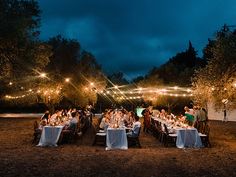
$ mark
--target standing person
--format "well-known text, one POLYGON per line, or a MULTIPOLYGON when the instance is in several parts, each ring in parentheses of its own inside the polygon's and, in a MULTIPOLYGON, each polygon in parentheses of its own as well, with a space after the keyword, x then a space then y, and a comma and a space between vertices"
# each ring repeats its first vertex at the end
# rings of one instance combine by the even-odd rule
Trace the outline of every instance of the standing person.
POLYGON ((150 115, 151 115, 148 108, 146 108, 142 113, 142 114, 144 118, 144 127, 143 131, 147 133, 149 132, 150 126, 150 115))
POLYGON ((207 112, 205 108, 198 108, 198 111, 196 113, 196 119, 198 126, 197 128, 199 132, 202 132, 203 131, 206 124, 208 120, 208 116, 207 112))
POLYGON ((185 115, 186 119, 185 119, 188 125, 191 126, 193 125, 194 119, 194 113, 193 109, 188 108, 190 107, 185 106, 184 108, 185 112, 185 115))

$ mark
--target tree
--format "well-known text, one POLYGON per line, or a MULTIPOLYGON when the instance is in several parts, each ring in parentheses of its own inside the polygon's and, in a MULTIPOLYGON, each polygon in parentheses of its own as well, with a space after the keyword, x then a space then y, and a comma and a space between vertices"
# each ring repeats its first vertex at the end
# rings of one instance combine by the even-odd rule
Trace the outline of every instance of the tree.
POLYGON ((225 108, 224 100, 227 100, 228 104, 227 105, 227 109, 231 109, 236 108, 236 98, 235 93, 236 89, 235 85, 236 81, 236 37, 235 33, 228 29, 224 28, 218 32, 215 39, 210 41, 208 45, 204 48, 204 53, 207 60, 207 64, 206 67, 199 69, 195 74, 193 81, 194 90, 195 94, 195 101, 206 105, 210 100, 214 105, 217 110, 225 108))
POLYGON ((2 0, 0 3, 0 56, 1 60, 0 63, 1 71, 0 69, 1 94, 5 94, 8 89, 8 83, 12 82, 17 85, 12 86, 10 91, 15 92, 23 91, 18 88, 34 87, 37 83, 35 81, 33 76, 36 76, 38 71, 42 70, 47 64, 51 53, 50 46, 38 40, 39 33, 38 28, 40 24, 40 11, 37 2, 33 0, 29 1, 11 0, 2 0))
POLYGON ((168 62, 164 64, 159 67, 155 67, 149 72, 148 76, 153 75, 157 75, 162 79, 164 84, 170 85, 189 86, 191 85, 191 78, 194 74, 194 70, 200 67, 205 65, 205 60, 200 59, 202 58, 197 57, 197 53, 193 47, 191 42, 189 40, 189 45, 187 50, 183 52, 176 54, 174 57, 170 58, 168 62))
POLYGON ((90 53, 86 51, 81 52, 80 43, 73 39, 66 39, 59 35, 50 39, 47 43, 52 46, 53 54, 50 58, 50 61, 46 68, 47 73, 49 73, 51 79, 46 82, 53 82, 55 87, 61 87, 61 93, 60 98, 68 101, 72 105, 77 105, 84 106, 89 103, 95 103, 97 98, 97 93, 104 88, 106 84, 101 67, 97 62, 94 56, 90 53), (68 78, 67 82, 64 81, 68 78))
POLYGON ((108 78, 110 82, 108 82, 108 87, 113 87, 115 85, 126 85, 130 83, 124 78, 124 74, 121 72, 116 72, 108 76, 108 78))

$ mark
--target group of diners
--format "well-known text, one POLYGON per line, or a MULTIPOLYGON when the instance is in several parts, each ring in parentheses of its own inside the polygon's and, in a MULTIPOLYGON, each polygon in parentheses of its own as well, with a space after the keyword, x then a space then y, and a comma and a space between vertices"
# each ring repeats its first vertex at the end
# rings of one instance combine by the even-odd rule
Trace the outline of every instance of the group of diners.
POLYGON ((171 123, 176 123, 176 124, 185 126, 194 127, 200 132, 201 132, 204 127, 207 123, 208 121, 208 117, 206 109, 197 105, 195 106, 192 107, 194 108, 190 108, 187 106, 184 107, 184 114, 180 114, 179 116, 175 116, 174 114, 166 112, 165 109, 161 109, 161 111, 157 110, 153 110, 152 107, 149 107, 143 110, 142 113, 142 114, 144 118, 144 129, 142 129, 146 132, 148 132, 150 131, 151 123, 151 117, 154 117, 165 121, 171 123))
POLYGON ((205 109, 195 105, 192 109, 186 106, 184 108, 184 114, 177 116, 171 113, 167 113, 163 108, 161 111, 157 110, 153 110, 151 107, 144 109, 142 113, 144 118, 144 129, 148 134, 150 130, 150 132, 162 142, 166 145, 168 144, 169 140, 174 140, 171 142, 175 142, 177 147, 182 147, 189 146, 193 143, 195 147, 202 147, 202 142, 206 146, 210 146, 209 137, 209 129, 207 113, 205 109), (186 136, 187 138, 183 138, 186 136))
MULTIPOLYGON (((48 110, 47 110, 40 119, 40 121, 38 125, 36 120, 35 124, 36 124, 34 127, 35 131, 35 135, 40 136, 43 130, 44 125, 45 126, 63 126, 62 132, 62 136, 64 135, 65 139, 66 137, 75 133, 77 133, 81 135, 86 132, 86 131, 92 124, 92 119, 93 115, 91 111, 87 109, 78 109, 74 108, 72 109, 65 109, 57 110, 51 114, 48 110)), ((67 141, 66 139, 64 140, 67 141)))
POLYGON ((138 137, 141 129, 141 123, 139 120, 139 116, 137 116, 137 114, 132 111, 128 111, 125 109, 107 109, 102 115, 101 121, 99 126, 100 130, 102 130, 106 131, 107 128, 125 128, 130 131, 127 131, 127 136, 130 137, 138 137))

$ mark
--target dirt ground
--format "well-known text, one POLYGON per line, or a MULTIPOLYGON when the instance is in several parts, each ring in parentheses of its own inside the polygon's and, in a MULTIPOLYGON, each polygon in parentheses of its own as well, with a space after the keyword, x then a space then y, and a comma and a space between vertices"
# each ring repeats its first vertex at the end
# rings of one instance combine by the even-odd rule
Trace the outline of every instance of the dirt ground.
POLYGON ((36 119, 27 118, 23 119, 5 118, 0 118, 0 177, 10 177, 53 176, 61 177, 74 176, 89 177, 93 176, 100 177, 104 176, 145 177, 159 176, 160 177, 182 177, 186 176, 201 177, 231 177, 236 176, 236 122, 229 122, 225 123, 220 121, 210 121, 211 130, 210 134, 211 148, 191 149, 179 149, 175 147, 165 147, 155 138, 149 134, 141 132, 140 139, 142 147, 141 149, 133 147, 126 150, 120 150, 106 151, 104 146, 92 146, 92 144, 95 132, 93 128, 89 129, 76 143, 70 144, 64 144, 57 147, 37 147, 31 144, 33 132, 33 121, 36 119))

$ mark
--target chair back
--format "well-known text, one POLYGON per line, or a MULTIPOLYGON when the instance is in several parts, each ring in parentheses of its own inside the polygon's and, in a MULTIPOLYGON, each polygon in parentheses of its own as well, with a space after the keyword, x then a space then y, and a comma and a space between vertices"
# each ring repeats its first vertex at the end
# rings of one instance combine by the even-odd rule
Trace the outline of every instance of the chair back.
POLYGON ((33 124, 34 131, 35 130, 39 128, 39 125, 37 121, 35 120, 33 124))
POLYGON ((151 124, 154 125, 155 125, 155 121, 151 116, 151 124))
POLYGON ((204 127, 204 129, 203 133, 208 136, 209 136, 210 132, 210 127, 207 123, 204 127))
POLYGON ((139 136, 141 131, 141 127, 140 125, 138 132, 138 138, 139 136))
POLYGON ((168 136, 169 134, 169 132, 167 127, 165 123, 164 126, 165 132, 168 136))

